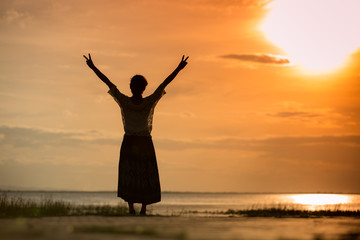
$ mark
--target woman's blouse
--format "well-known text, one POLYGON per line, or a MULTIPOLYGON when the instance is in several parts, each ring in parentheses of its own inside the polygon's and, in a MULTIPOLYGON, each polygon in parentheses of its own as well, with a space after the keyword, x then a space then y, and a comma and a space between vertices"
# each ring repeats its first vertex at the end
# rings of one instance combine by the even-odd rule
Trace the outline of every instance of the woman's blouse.
POLYGON ((160 99, 165 93, 165 89, 157 89, 154 93, 147 97, 143 99, 142 103, 138 104, 132 103, 131 98, 123 94, 119 91, 115 85, 113 85, 108 92, 115 100, 119 105, 121 110, 122 118, 124 129, 126 135, 147 136, 151 136, 152 127, 153 119, 154 109, 157 103, 160 99))

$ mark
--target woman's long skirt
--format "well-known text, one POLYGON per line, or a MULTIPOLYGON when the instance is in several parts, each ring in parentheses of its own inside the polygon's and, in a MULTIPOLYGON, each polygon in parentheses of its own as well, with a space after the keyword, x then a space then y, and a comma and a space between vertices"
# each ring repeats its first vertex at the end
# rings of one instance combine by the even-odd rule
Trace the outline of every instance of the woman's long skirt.
POLYGON ((153 203, 160 202, 161 198, 161 191, 156 157, 154 147, 151 136, 139 136, 125 135, 121 146, 118 176, 118 196, 128 202, 149 204, 153 203))

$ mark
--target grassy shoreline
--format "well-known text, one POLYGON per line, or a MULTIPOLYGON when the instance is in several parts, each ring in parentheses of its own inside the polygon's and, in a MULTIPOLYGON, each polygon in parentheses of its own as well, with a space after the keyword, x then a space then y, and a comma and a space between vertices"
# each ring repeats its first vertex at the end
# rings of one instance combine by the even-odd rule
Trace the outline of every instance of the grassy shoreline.
POLYGON ((231 209, 227 210, 224 214, 231 215, 236 215, 248 217, 268 217, 285 218, 287 217, 292 218, 304 218, 327 217, 360 217, 360 210, 353 211, 343 210, 305 210, 289 209, 279 207, 279 208, 252 209, 250 210, 235 210, 231 209))
POLYGON ((19 197, 14 197, 10 198, 4 194, 0 196, 0 218, 23 217, 35 217, 58 216, 84 216, 88 215, 111 216, 118 216, 127 215, 128 210, 125 206, 121 205, 116 206, 104 205, 76 205, 72 204, 62 201, 55 201, 51 199, 45 199, 38 202, 32 200, 26 199, 19 197))
MULTIPOLYGON (((119 205, 115 206, 107 205, 76 205, 62 201, 57 201, 50 199, 45 199, 39 202, 18 197, 9 198, 5 193, 0 196, 0 218, 33 217, 66 216, 85 216, 89 215, 96 216, 128 216, 128 208, 124 205, 119 205)), ((360 217, 360 210, 351 211, 343 210, 306 210, 290 209, 285 206, 287 205, 281 206, 271 208, 264 208, 254 209, 238 210, 230 209, 226 211, 186 211, 182 214, 205 215, 223 215, 228 216, 257 217, 293 218, 335 217, 360 217)))

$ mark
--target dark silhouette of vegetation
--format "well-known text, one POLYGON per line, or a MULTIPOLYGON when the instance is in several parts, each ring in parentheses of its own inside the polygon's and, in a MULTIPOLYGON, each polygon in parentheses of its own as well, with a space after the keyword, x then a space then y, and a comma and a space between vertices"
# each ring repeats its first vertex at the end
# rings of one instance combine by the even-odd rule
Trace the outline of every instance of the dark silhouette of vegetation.
POLYGON ((284 218, 288 217, 295 218, 302 218, 325 217, 360 217, 360 210, 353 211, 341 210, 317 210, 313 211, 309 210, 301 210, 281 208, 270 208, 266 209, 262 209, 240 210, 236 210, 230 209, 223 213, 227 215, 236 215, 250 217, 269 217, 284 218))
POLYGON ((14 198, 10 198, 4 194, 0 196, 0 218, 15 217, 34 217, 57 216, 79 216, 90 215, 113 216, 118 216, 127 215, 127 210, 126 206, 92 205, 74 205, 66 202, 60 201, 56 201, 49 199, 45 199, 39 202, 32 200, 24 199, 20 197, 14 198))

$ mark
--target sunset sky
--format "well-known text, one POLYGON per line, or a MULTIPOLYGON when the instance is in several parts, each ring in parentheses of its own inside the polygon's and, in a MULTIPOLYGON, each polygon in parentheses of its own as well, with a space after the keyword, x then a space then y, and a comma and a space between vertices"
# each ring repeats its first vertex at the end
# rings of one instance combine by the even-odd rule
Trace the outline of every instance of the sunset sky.
POLYGON ((144 94, 149 95, 175 69, 183 54, 190 56, 188 65, 166 89, 167 93, 156 106, 152 133, 157 155, 162 191, 306 192, 360 192, 360 0, 184 0, 180 1, 158 0, 62 0, 1 0, 0 8, 0 189, 91 190, 116 190, 119 150, 124 132, 119 107, 107 92, 107 88, 86 65, 83 55, 91 52, 95 64, 125 95, 130 95, 129 80, 134 74, 143 74, 150 83, 144 94))

